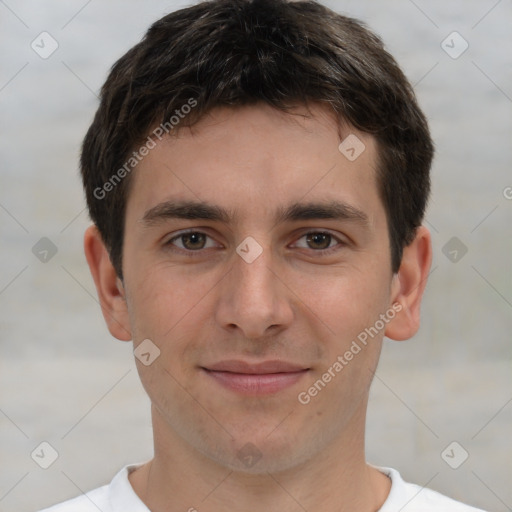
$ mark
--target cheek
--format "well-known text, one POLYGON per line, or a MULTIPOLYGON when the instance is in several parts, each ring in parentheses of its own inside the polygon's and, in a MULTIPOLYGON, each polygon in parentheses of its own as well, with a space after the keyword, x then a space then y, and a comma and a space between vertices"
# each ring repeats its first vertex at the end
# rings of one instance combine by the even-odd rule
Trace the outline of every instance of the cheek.
POLYGON ((297 304, 301 314, 311 318, 312 322, 325 324, 328 337, 332 336, 341 341, 348 341, 374 322, 385 309, 389 298, 389 284, 384 277, 366 264, 360 268, 355 267, 340 269, 336 272, 318 272, 314 275, 305 275, 298 272, 296 278, 292 280, 294 291, 300 300, 297 304))
POLYGON ((178 376, 192 370, 196 362, 198 353, 204 352, 204 342, 208 332, 214 332, 212 326, 214 307, 212 297, 215 292, 215 285, 221 279, 212 273, 205 273, 201 275, 187 276, 186 268, 177 272, 175 267, 167 265, 156 265, 142 275, 137 275, 131 283, 129 298, 130 316, 134 340, 139 342, 147 338, 157 345, 161 352, 161 363, 165 361, 165 366, 178 376))
POLYGON ((154 335, 162 336, 176 325, 187 320, 188 316, 193 316, 195 308, 205 296, 211 287, 207 278, 202 278, 193 279, 187 276, 185 270, 177 272, 175 266, 163 264, 147 268, 145 272, 132 272, 133 278, 130 282, 131 299, 133 318, 139 328, 151 329, 154 335))

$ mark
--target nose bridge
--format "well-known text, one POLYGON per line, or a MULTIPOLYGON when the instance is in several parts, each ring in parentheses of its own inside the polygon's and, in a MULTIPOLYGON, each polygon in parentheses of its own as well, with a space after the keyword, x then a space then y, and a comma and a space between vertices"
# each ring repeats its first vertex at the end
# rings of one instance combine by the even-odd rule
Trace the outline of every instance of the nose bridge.
POLYGON ((267 243, 260 243, 251 237, 247 237, 238 245, 234 258, 233 265, 224 285, 217 309, 217 319, 223 327, 236 326, 243 331, 243 335, 247 338, 258 338, 265 335, 265 331, 272 326, 281 326, 287 324, 291 319, 291 311, 286 299, 283 288, 272 269, 273 265, 272 250, 267 243))
POLYGON ((271 250, 268 244, 263 245, 259 243, 252 237, 247 237, 237 248, 233 271, 233 283, 238 299, 244 307, 259 305, 260 309, 266 307, 271 308, 275 293, 274 286, 272 279, 274 275, 270 270, 272 263, 272 257, 271 250))

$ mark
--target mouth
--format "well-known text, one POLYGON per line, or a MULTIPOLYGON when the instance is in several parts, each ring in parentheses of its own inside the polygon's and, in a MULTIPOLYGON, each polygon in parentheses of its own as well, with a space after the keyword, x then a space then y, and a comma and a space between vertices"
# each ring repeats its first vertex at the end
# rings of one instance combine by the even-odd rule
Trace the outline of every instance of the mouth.
POLYGON ((310 369, 302 366, 282 361, 266 361, 253 364, 237 360, 230 360, 221 362, 201 368, 205 375, 221 386, 235 392, 247 395, 261 395, 272 394, 287 388, 298 382, 310 369))

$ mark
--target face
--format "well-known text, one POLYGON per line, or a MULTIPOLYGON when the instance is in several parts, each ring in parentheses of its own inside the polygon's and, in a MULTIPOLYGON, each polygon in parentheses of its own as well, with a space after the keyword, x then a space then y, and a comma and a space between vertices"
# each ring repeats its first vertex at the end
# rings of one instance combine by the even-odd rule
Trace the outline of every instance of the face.
POLYGON ((253 472, 278 471, 304 462, 340 438, 348 439, 363 429, 368 391, 380 351, 382 338, 397 312, 389 313, 395 295, 385 210, 378 193, 376 178, 377 149, 373 138, 348 127, 342 128, 320 106, 310 109, 314 116, 290 115, 260 105, 252 107, 216 109, 192 128, 184 128, 152 149, 135 169, 127 203, 123 257, 123 284, 134 347, 149 339, 149 353, 160 355, 148 366, 137 360, 140 377, 153 405, 154 419, 161 437, 178 438, 219 464, 253 472), (366 148, 355 160, 350 159, 337 148, 349 134, 356 135, 366 148))

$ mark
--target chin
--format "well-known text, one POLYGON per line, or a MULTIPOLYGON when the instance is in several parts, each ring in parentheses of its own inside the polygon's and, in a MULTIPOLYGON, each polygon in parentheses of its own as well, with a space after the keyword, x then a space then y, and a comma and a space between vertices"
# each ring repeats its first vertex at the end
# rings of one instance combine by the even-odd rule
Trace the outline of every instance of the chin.
MULTIPOLYGON (((218 447, 221 453, 216 453, 213 458, 220 464, 235 472, 253 475, 265 475, 269 473, 277 473, 285 471, 307 462, 310 458, 308 453, 304 450, 305 440, 296 441, 292 443, 283 436, 278 439, 269 439, 268 434, 263 434, 258 437, 241 436, 236 440, 232 440, 229 447, 218 447)), ((311 448, 311 452, 315 451, 311 448)))

